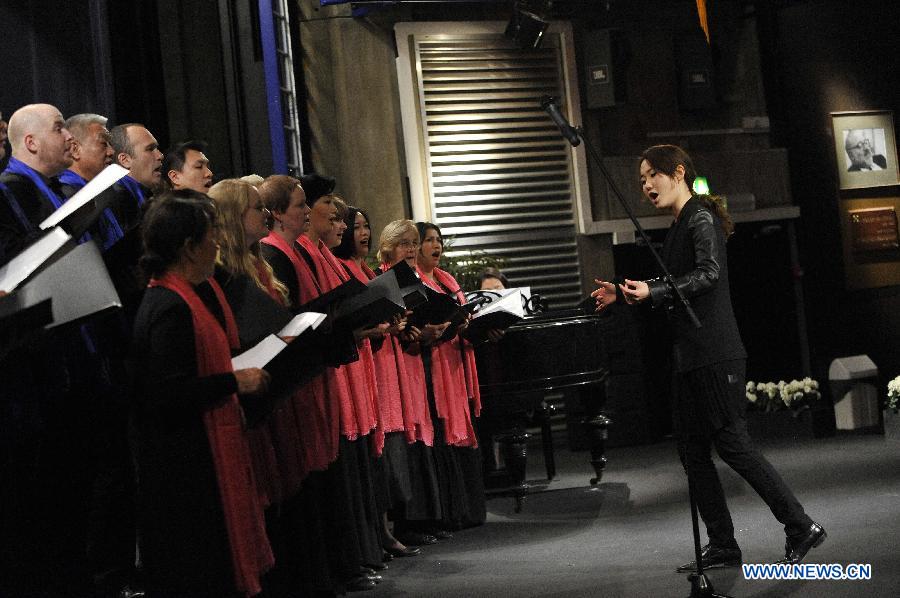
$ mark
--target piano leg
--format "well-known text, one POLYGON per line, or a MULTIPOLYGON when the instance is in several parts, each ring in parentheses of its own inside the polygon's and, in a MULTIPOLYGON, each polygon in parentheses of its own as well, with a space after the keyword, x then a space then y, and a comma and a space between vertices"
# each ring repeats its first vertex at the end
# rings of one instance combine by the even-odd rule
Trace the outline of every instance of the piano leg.
POLYGON ((605 441, 608 436, 608 430, 611 420, 602 414, 599 414, 584 420, 584 424, 587 429, 587 433, 590 445, 591 463, 597 476, 590 480, 591 485, 597 485, 601 480, 607 461, 605 454, 605 441))
POLYGON ((535 419, 541 428, 541 433, 542 445, 548 481, 552 481, 556 476, 556 471, 554 450, 551 425, 551 418, 556 410, 555 406, 542 400, 540 407, 535 411, 535 419))
POLYGON ((524 499, 530 489, 526 481, 527 451, 527 441, 530 436, 522 427, 518 426, 512 430, 500 434, 496 437, 502 448, 506 471, 510 477, 511 484, 509 492, 516 500, 515 513, 521 512, 524 499))

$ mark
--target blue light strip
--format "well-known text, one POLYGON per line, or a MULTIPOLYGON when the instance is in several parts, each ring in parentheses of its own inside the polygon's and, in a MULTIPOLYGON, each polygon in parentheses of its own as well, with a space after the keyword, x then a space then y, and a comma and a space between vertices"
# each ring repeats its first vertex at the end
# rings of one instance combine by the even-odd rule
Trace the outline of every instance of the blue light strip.
POLYGON ((272 0, 259 0, 260 36, 262 46, 271 148, 274 174, 288 174, 281 100, 281 84, 279 74, 279 60, 276 49, 276 36, 272 5, 272 0))

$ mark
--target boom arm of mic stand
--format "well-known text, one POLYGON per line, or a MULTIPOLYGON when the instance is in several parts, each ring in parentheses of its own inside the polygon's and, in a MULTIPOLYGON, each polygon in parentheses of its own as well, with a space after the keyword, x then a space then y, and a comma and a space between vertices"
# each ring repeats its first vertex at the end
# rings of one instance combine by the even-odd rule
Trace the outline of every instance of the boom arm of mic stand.
POLYGON ((572 127, 584 144, 592 159, 600 170, 613 193, 627 213, 635 228, 649 249, 663 275, 665 281, 670 287, 687 314, 695 328, 701 328, 702 324, 697 317, 688 300, 677 286, 660 256, 653 246, 650 240, 629 204, 624 199, 591 142, 583 134, 582 127, 572 127))

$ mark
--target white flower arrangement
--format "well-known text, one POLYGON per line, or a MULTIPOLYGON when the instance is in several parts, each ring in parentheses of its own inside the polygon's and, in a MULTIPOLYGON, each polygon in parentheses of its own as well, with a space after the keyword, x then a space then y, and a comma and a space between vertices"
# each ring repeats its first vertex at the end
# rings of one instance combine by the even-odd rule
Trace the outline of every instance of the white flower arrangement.
POLYGON ((900 413, 900 376, 897 376, 888 383, 888 399, 886 404, 886 408, 892 410, 895 414, 900 413))
MULTIPOLYGON (((820 399, 819 385, 816 380, 807 377, 801 380, 793 380, 786 382, 782 380, 777 383, 771 382, 758 382, 748 381, 746 387, 746 396, 754 408, 761 411, 775 411, 785 409, 791 409, 796 410, 808 405, 809 401, 820 399)), ((898 393, 900 393, 900 382, 898 382, 898 393)))

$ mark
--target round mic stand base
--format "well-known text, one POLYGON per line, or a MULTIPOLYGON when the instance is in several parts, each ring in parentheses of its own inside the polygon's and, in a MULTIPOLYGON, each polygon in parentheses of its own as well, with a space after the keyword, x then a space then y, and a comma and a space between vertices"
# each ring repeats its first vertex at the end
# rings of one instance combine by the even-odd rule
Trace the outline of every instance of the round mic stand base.
POLYGON ((716 593, 706 575, 702 573, 692 573, 687 578, 691 583, 692 589, 688 598, 731 598, 730 596, 716 593))

